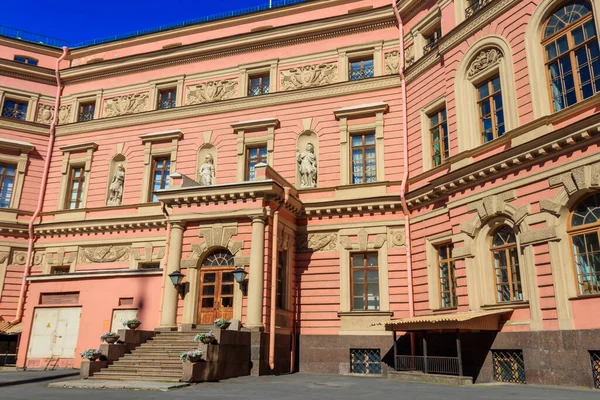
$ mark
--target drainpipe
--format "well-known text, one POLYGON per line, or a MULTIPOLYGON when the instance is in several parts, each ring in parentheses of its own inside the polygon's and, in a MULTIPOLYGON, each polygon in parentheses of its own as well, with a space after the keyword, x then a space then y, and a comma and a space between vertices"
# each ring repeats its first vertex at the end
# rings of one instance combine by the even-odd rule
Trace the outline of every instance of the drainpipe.
MULTIPOLYGON (((405 57, 403 22, 396 3, 396 0, 392 0, 392 7, 398 24, 399 32, 399 75, 401 79, 401 89, 402 105, 401 109, 402 115, 402 125, 403 147, 402 153, 403 165, 403 174, 400 193, 404 217, 406 252, 409 309, 409 316, 414 317, 415 313, 413 279, 413 272, 411 246, 410 216, 406 198, 406 193, 408 185, 409 170, 408 159, 408 140, 407 117, 407 102, 406 81, 404 73, 405 57)), ((414 356, 415 353, 415 335, 411 332, 411 351, 414 356)))
POLYGON ((23 316, 25 297, 28 285, 27 279, 30 273, 33 255, 33 248, 35 240, 34 224, 42 210, 45 197, 50 166, 55 140, 55 130, 58 118, 60 103, 60 97, 63 89, 60 74, 60 64, 65 58, 69 52, 69 48, 65 46, 62 54, 56 63, 55 73, 57 85, 55 100, 53 118, 49 130, 49 137, 44 167, 41 185, 36 209, 28 224, 28 246, 26 262, 23 275, 15 320, 11 321, 10 324, 14 325, 21 322, 23 316))
MULTIPOLYGON (((165 218, 167 225, 165 244, 165 252, 164 257, 165 263, 167 262, 170 248, 170 236, 172 224, 169 220, 169 215, 166 209, 166 204, 161 201, 161 209, 162 213, 165 218)), ((162 306, 164 297, 164 293, 165 285, 167 274, 167 266, 163 264, 163 270, 161 288, 161 299, 160 303, 159 315, 162 314, 162 306)))
POLYGON ((275 341, 276 303, 277 268, 278 256, 278 235, 279 215, 279 211, 283 205, 289 201, 290 188, 284 186, 284 200, 278 205, 273 217, 273 236, 272 251, 271 274, 271 298, 270 321, 269 353, 269 365, 272 371, 275 367, 275 341))

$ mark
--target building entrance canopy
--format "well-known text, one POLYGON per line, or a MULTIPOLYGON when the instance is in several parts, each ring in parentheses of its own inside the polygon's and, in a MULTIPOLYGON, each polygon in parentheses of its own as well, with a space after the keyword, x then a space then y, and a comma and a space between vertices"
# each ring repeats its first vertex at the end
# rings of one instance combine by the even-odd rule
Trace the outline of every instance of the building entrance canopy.
POLYGON ((499 331, 499 325, 502 315, 513 311, 510 309, 499 309, 501 310, 478 311, 473 311, 460 313, 429 315, 409 318, 395 319, 379 324, 385 326, 385 331, 403 331, 407 332, 412 331, 445 330, 474 330, 499 331))

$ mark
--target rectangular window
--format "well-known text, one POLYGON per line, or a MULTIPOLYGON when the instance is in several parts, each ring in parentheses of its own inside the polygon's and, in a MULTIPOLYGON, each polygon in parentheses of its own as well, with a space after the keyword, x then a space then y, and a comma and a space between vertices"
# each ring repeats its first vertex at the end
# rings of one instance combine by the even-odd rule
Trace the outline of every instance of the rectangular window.
POLYGON ((440 39, 442 35, 441 27, 439 26, 432 31, 428 34, 424 35, 424 37, 426 44, 423 49, 423 54, 425 55, 429 53, 432 49, 436 48, 440 39))
POLYGON ((600 239, 598 231, 592 231, 572 236, 573 248, 579 292, 582 295, 593 295, 600 294, 600 239))
POLYGON ((42 293, 40 296, 40 300, 39 305, 59 304, 79 304, 79 292, 69 292, 67 293, 42 293))
POLYGON ((95 102, 88 102, 84 103, 80 103, 79 106, 77 118, 77 121, 80 122, 90 121, 94 119, 95 107, 95 102))
POLYGON ((432 165, 436 167, 442 164, 449 156, 449 143, 446 108, 444 108, 429 116, 430 124, 431 141, 432 149, 432 165))
POLYGON ((70 271, 70 267, 68 266, 53 266, 52 268, 51 266, 50 273, 52 275, 57 275, 68 274, 70 271))
POLYGON ((351 136, 352 146, 352 183, 355 184, 369 183, 376 182, 377 178, 376 173, 376 156, 375 133, 365 133, 351 136))
POLYGON ((480 121, 480 129, 482 136, 483 143, 487 143, 504 135, 505 131, 505 125, 503 109, 503 103, 501 89, 500 77, 497 76, 484 82, 477 87, 477 98, 480 121))
POLYGON ((31 65, 36 66, 38 65, 38 60, 30 57, 24 56, 15 56, 14 59, 14 61, 31 65))
POLYGON ((457 308, 458 302, 456 291, 455 264, 452 255, 453 244, 445 244, 439 246, 436 248, 437 256, 437 268, 439 275, 439 280, 440 308, 457 308))
POLYGON ((270 93, 270 74, 266 74, 258 75, 253 75, 249 77, 248 82, 248 96, 254 96, 266 94, 270 93))
POLYGON ((16 169, 15 165, 4 164, 0 164, 0 208, 6 208, 10 207, 13 190, 15 181, 16 169))
POLYGON ((246 180, 250 181, 254 181, 255 177, 255 166, 260 163, 267 163, 267 146, 261 147, 247 148, 246 163, 246 180))
POLYGON ((351 281, 352 291, 352 311, 378 311, 380 307, 379 282, 378 253, 360 253, 351 255, 352 268, 351 281))
POLYGON ((592 370, 592 374, 594 381, 594 386, 596 389, 600 389, 600 351, 590 351, 590 357, 592 370))
POLYGON ((357 374, 382 374, 380 349, 350 349, 350 372, 357 374))
POLYGON ((151 191, 150 196, 153 202, 157 202, 158 200, 154 192, 159 190, 168 188, 169 183, 170 169, 171 162, 169 157, 162 157, 153 159, 152 178, 152 184, 150 190, 151 191))
POLYGON ((276 303, 277 307, 281 309, 285 309, 285 301, 287 282, 287 251, 279 251, 278 257, 277 272, 276 297, 276 303))
POLYGON ((68 187, 68 191, 66 199, 66 209, 78 209, 82 207, 83 198, 85 181, 85 172, 83 166, 77 166, 75 167, 71 167, 69 176, 68 187))
POLYGON ((145 269, 143 270, 154 269, 160 269, 160 263, 158 262, 153 262, 149 263, 140 263, 139 265, 139 269, 145 269))
POLYGON ((170 88, 166 89, 158 90, 158 100, 157 109, 168 109, 176 107, 176 97, 177 93, 176 88, 170 88))
POLYGON ((10 99, 8 97, 4 102, 2 110, 2 117, 11 118, 21 120, 26 120, 28 104, 28 102, 10 99))
POLYGON ((373 78, 375 76, 374 71, 374 61, 372 56, 368 57, 349 61, 349 80, 360 80, 369 78, 373 78))
POLYGON ((511 383, 517 383, 526 384, 524 360, 522 350, 498 350, 492 351, 494 380, 498 382, 511 383))

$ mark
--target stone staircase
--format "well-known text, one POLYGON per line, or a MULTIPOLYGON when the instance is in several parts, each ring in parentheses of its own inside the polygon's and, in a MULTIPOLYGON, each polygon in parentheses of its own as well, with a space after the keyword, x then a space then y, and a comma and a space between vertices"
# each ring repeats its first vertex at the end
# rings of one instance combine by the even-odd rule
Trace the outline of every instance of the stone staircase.
POLYGON ((180 354, 186 351, 198 348, 198 344, 192 340, 197 334, 209 332, 212 326, 200 327, 190 332, 159 332, 152 338, 118 360, 108 367, 93 375, 88 379, 100 380, 180 382, 182 376, 183 367, 179 358, 180 354))

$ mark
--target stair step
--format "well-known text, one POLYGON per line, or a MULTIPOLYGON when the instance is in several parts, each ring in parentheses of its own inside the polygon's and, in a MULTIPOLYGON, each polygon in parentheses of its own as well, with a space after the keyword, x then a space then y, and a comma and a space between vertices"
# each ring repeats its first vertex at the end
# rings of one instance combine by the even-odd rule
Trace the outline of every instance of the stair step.
POLYGON ((103 373, 98 373, 88 379, 97 380, 106 380, 129 381, 142 381, 165 382, 180 382, 181 377, 177 378, 161 377, 148 377, 133 375, 108 376, 102 375, 103 373))
POLYGON ((145 376, 165 376, 174 377, 181 376, 182 372, 182 367, 177 368, 165 369, 158 367, 151 368, 151 367, 146 368, 139 366, 134 368, 130 368, 120 367, 121 368, 114 367, 102 372, 108 372, 116 374, 137 374, 145 376))
POLYGON ((112 371, 108 369, 93 375, 96 376, 120 376, 127 375, 131 376, 150 377, 155 377, 159 379, 162 377, 171 378, 181 378, 181 371, 171 371, 149 372, 144 372, 132 373, 133 371, 122 370, 112 371))

